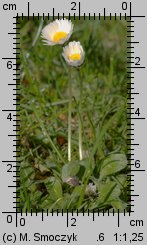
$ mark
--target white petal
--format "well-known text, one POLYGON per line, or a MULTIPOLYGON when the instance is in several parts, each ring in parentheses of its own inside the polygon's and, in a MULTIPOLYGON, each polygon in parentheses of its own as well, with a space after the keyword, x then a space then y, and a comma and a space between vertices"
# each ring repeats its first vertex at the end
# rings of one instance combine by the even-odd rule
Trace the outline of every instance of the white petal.
POLYGON ((85 54, 85 53, 82 46, 81 46, 80 42, 72 41, 74 42, 70 42, 67 46, 63 48, 63 52, 62 54, 66 62, 71 66, 79 66, 84 62, 85 54), (71 61, 70 56, 74 54, 80 54, 80 60, 76 59, 78 60, 72 60, 71 61))
POLYGON ((42 31, 42 35, 41 35, 44 40, 45 38, 46 43, 49 45, 53 45, 52 42, 54 42, 54 46, 56 44, 62 44, 66 42, 70 37, 73 31, 73 25, 71 21, 66 19, 62 19, 60 20, 56 20, 51 23, 50 23, 45 27, 44 27, 42 31), (54 35, 58 32, 65 32, 67 33, 67 37, 61 39, 57 42, 54 41, 54 35))

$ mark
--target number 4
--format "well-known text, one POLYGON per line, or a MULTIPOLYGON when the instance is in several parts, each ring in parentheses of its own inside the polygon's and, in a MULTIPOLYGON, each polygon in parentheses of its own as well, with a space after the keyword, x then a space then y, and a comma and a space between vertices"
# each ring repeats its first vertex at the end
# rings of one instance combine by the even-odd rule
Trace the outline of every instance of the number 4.
POLYGON ((8 114, 7 119, 9 119, 11 121, 12 120, 12 116, 10 112, 9 115, 8 114))
POLYGON ((138 117, 140 115, 140 111, 138 107, 135 112, 136 115, 137 113, 138 117))

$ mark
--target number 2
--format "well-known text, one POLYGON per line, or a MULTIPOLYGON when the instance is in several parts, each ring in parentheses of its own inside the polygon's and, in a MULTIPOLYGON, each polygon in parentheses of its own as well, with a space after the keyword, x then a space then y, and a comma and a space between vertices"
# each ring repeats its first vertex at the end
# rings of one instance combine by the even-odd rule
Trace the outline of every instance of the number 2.
POLYGON ((11 171, 12 167, 12 164, 7 164, 8 169, 7 172, 12 172, 12 169, 11 171))
POLYGON ((135 65, 140 65, 140 57, 135 57, 136 63, 135 61, 135 65))
POLYGON ((70 9, 73 10, 75 11, 77 9, 75 8, 76 6, 76 2, 71 2, 71 6, 72 5, 74 6, 70 9))
POLYGON ((76 218, 71 218, 72 224, 71 222, 71 226, 76 226, 76 218))

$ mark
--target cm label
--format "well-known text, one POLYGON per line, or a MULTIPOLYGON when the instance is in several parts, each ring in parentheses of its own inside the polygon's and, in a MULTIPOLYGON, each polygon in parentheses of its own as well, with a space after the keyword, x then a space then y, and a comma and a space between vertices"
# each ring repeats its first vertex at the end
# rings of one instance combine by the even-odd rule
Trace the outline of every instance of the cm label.
POLYGON ((16 4, 12 4, 7 3, 3 4, 3 10, 6 11, 15 11, 16 9, 16 4))

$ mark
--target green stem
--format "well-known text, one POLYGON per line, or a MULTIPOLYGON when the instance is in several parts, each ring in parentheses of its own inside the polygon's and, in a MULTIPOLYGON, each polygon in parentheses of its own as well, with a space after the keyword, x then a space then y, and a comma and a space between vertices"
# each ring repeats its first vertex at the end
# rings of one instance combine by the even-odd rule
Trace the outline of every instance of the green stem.
POLYGON ((35 115, 37 119, 42 130, 43 135, 46 137, 47 137, 48 141, 49 141, 52 148, 57 154, 60 159, 62 162, 63 163, 65 163, 65 161, 55 145, 50 136, 46 130, 40 118, 37 113, 37 111, 35 111, 35 115))
POLYGON ((80 94, 79 109, 79 157, 81 161, 83 159, 82 148, 82 117, 81 119, 82 111, 82 104, 83 90, 83 85, 82 80, 80 76, 80 71, 78 70, 80 81, 80 94))
POLYGON ((69 69, 69 101, 68 116, 68 161, 71 161, 71 123, 72 107, 72 83, 71 78, 70 67, 69 69))

